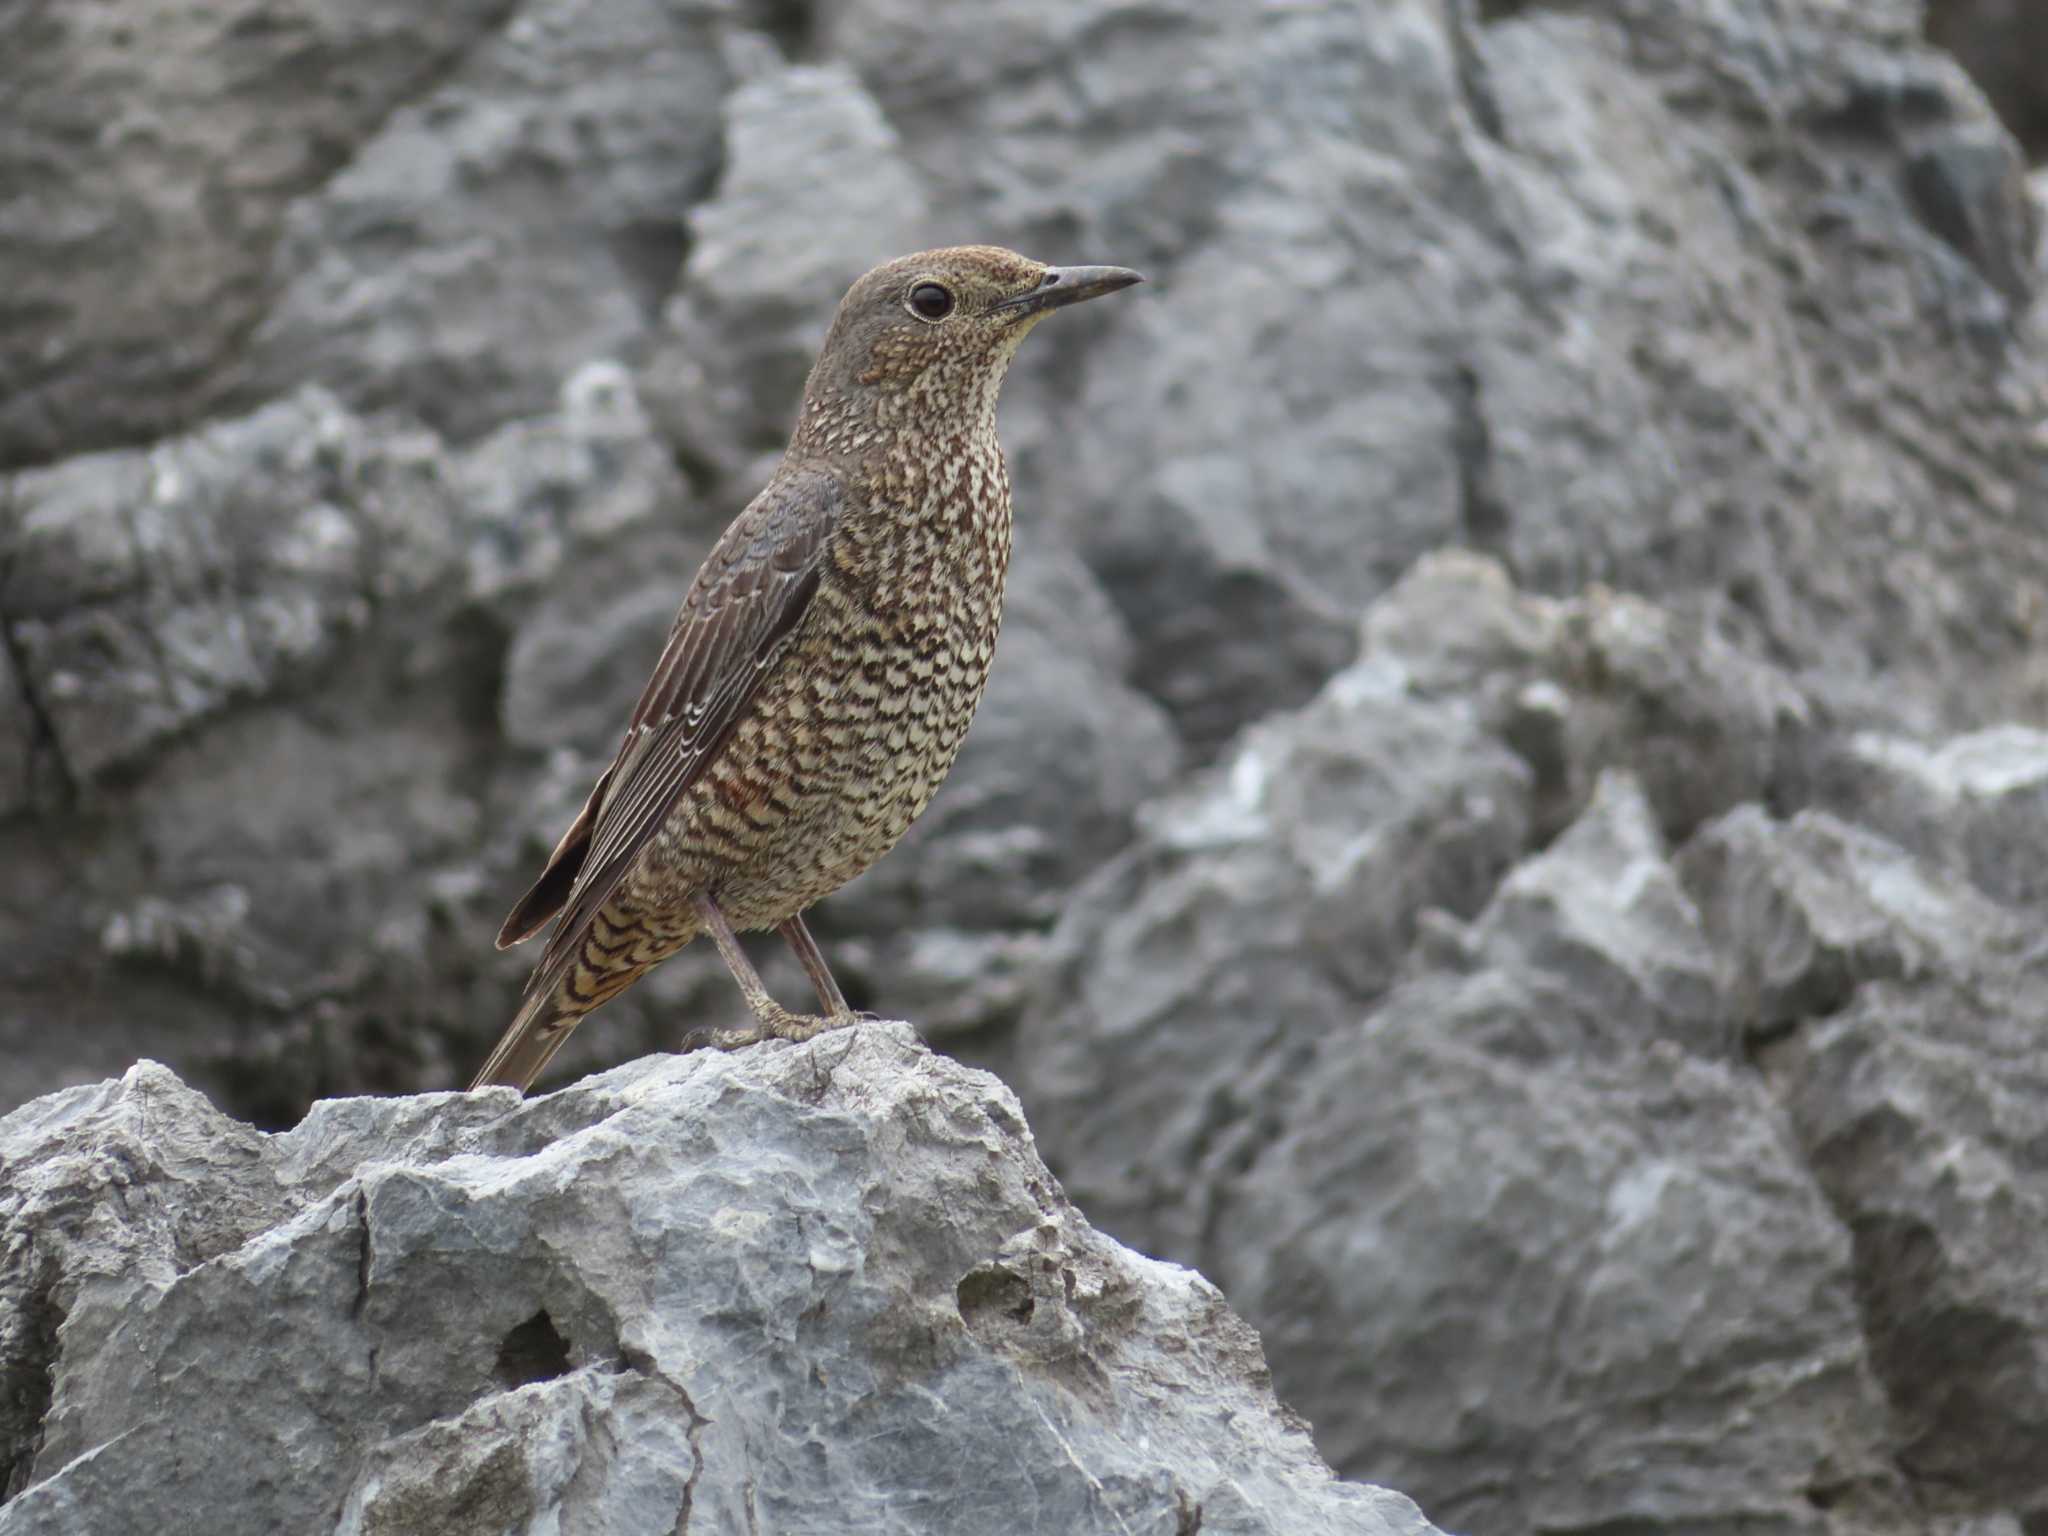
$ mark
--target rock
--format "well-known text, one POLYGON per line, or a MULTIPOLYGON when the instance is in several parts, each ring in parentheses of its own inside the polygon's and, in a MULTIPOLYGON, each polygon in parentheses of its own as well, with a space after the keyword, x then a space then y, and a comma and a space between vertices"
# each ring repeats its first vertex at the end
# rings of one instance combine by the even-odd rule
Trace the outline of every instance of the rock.
POLYGON ((54 770, 47 727, 27 683, 15 666, 10 646, 0 644, 0 818, 16 815, 43 799, 59 799, 59 784, 43 782, 54 770))
POLYGON ((1366 613, 1362 656, 1305 709, 1261 723, 1197 784, 1141 808, 1139 841, 1083 886, 1053 936, 1046 977, 1014 1043, 991 1056, 1020 1083, 1054 1161, 1090 1210, 1125 1239, 1206 1260, 1203 1210, 1248 1136, 1272 1119, 1315 1041, 1352 1021, 1413 962, 1467 964, 1473 953, 1564 974, 1650 1035, 1717 1057, 1733 1046, 1720 958, 1666 859, 1665 838, 1732 802, 1807 782, 1809 720, 1804 696, 1773 668, 1653 605, 1599 591, 1567 604, 1518 593, 1495 562, 1465 554, 1429 559, 1366 613), (1600 779, 1601 764, 1630 763, 1631 777, 1600 779), (1570 828, 1546 854, 1528 857, 1558 826, 1570 828))
POLYGON ((506 0, 467 0, 426 10, 385 0, 340 9, 297 0, 238 0, 218 7, 144 6, 108 12, 40 8, 8 17, 0 57, 0 91, 10 103, 11 130, 0 152, 0 219, 7 281, 0 285, 0 466, 13 467, 125 444, 185 428, 271 297, 265 263, 292 199, 322 184, 404 100, 428 92, 505 13, 506 0))
POLYGON ((721 100, 729 79, 721 50, 725 8, 689 0, 525 0, 499 9, 499 25, 442 78, 389 115, 348 164, 290 209, 272 264, 276 297, 249 339, 232 381, 236 400, 258 400, 312 375, 360 410, 399 405, 454 439, 475 438, 508 420, 544 411, 569 373, 587 362, 620 356, 645 332, 673 285, 687 247, 682 215, 708 188, 718 168, 721 100))
POLYGON ((499 732, 507 631, 523 621, 533 589, 566 565, 592 573, 627 543, 649 564, 686 493, 618 367, 595 365, 569 379, 558 411, 503 430, 464 455, 404 417, 361 417, 317 389, 157 448, 95 455, 16 476, 0 515, 0 597, 10 658, 20 661, 35 814, 5 826, 0 921, 15 938, 0 974, 0 1029, 12 1098, 120 1068, 148 1049, 171 1057, 248 1115, 288 1124, 323 1080, 398 1087, 411 1073, 452 1080, 446 1031, 479 1036, 508 1012, 524 966, 463 945, 445 955, 446 933, 488 935, 514 863, 546 765, 504 750, 499 732), (130 1004, 150 999, 146 1036, 130 1004), (70 1030, 37 1024, 56 1008, 70 1030))
POLYGON ((765 71, 736 88, 725 102, 725 159, 717 190, 690 213, 690 253, 642 382, 668 434, 691 461, 729 480, 764 454, 779 454, 794 423, 797 402, 833 314, 852 277, 895 256, 927 245, 925 188, 901 157, 896 133, 850 71, 831 66, 765 71), (790 240, 790 213, 800 207, 805 239, 790 240))
POLYGON ((1150 1251, 1193 1251, 1211 1188, 1316 1040, 1356 1016, 1359 999, 1388 984, 1428 908, 1473 915, 1526 843, 1531 785, 1528 771, 1463 702, 1413 698, 1396 670, 1366 663, 1343 673, 1307 709, 1255 726, 1227 759, 1192 785, 1142 809, 1139 840, 1081 888, 1054 933, 1047 979, 1025 1017, 1012 1068, 1065 1177, 1099 1220, 1150 1251))
POLYGON ((1811 794, 1819 749, 1815 707, 1804 689, 1742 642, 1721 631, 1712 615, 1682 612, 1597 585, 1566 603, 1518 590, 1498 560, 1450 550, 1424 559, 1368 610, 1363 621, 1366 654, 1398 665, 1412 689, 1426 696, 1474 700, 1487 726, 1527 760, 1538 780, 1538 822, 1549 835, 1579 816, 1602 773, 1624 763, 1637 776, 1665 836, 1683 838, 1716 813, 1749 799, 1796 800, 1811 794))
MULTIPOLYGON (((1719 940, 1744 972, 1756 1019, 1779 1037, 1762 1057, 1805 1161, 1853 1243, 1855 1288, 1872 1363, 1892 1402, 1903 1472, 1925 1485, 1968 1490, 1978 1505, 2006 1505, 2035 1520, 2048 1505, 2048 1478, 2036 1453, 2048 1428, 2048 1306, 2038 1279, 2048 1261, 2042 1192, 2048 1185, 2048 1085, 2036 1024, 2048 1002, 2037 920, 1996 904, 1895 844, 1811 811, 1782 824, 1741 811, 1702 833, 1684 857, 1688 882, 1701 890, 1719 940)), ((2016 742, 1969 738, 1920 760, 1977 767, 1956 777, 2009 784, 2016 742)))
POLYGON ((1562 978, 1578 1008, 1643 1039, 1669 1039, 1694 1056, 1725 1054, 1732 1046, 1719 958, 1710 945, 1699 913, 1669 863, 1643 791, 1631 777, 1613 774, 1602 778, 1585 813, 1551 847, 1513 867, 1472 929, 1470 941, 1476 953, 1507 968, 1562 978))
POLYGON ((419 431, 372 435, 324 391, 309 389, 249 417, 213 427, 175 445, 90 456, 15 477, 5 537, 5 580, 0 597, 26 686, 39 705, 69 779, 83 786, 122 768, 235 701, 261 695, 329 658, 346 635, 366 627, 375 604, 408 602, 454 565, 466 536, 463 510, 442 485, 438 441, 419 431))
POLYGON ((1894 1406, 1899 1466, 1927 1485, 1968 1489, 1975 1503, 2007 1505, 2035 1524, 2048 1507, 2048 1472, 2038 1451, 2048 1435, 2048 1302, 2041 1283, 2048 1253, 2048 1086, 2037 1024, 2047 1003, 2036 941, 2030 937, 2019 975, 1874 982, 1859 989, 1840 1011, 1797 1032, 1776 1064, 1804 1155, 1853 1240, 1857 1287, 1875 1366, 1894 1406))
POLYGON ((1276 1369, 1312 1404, 1320 1441, 1338 1461, 1431 1490, 1436 1517, 1463 1529, 1709 1528, 1737 1517, 1762 1531, 1882 1530, 1904 1517, 1887 1462, 1889 1419, 1860 1327, 1851 1244, 1785 1136, 1769 1090, 1728 1063, 1702 1062, 1577 992, 1571 973, 1504 966, 1418 976, 1361 1019, 1327 1036, 1296 1072, 1296 1092, 1218 1210, 1212 1234, 1230 1293, 1264 1319, 1276 1369), (1520 1463, 1528 1474, 1501 1480, 1472 1470, 1520 1463))
POLYGON ((1867 731, 1852 736, 1829 762, 1822 798, 1876 827, 1934 864, 1965 875, 1978 890, 2000 903, 2030 906, 2048 898, 2048 733, 2013 723, 1963 735, 1931 750, 1919 742, 1867 731))
POLYGON ((656 543, 671 530, 707 546, 721 524, 690 493, 652 426, 627 369, 603 360, 578 369, 563 382, 555 412, 512 421, 461 455, 454 463, 461 497, 498 536, 469 546, 468 595, 523 607, 535 593, 574 576, 579 562, 607 553, 616 542, 656 543))
POLYGON ((2027 65, 2048 50, 2048 16, 2022 0, 1934 0, 1927 8, 1926 31, 1931 41, 1952 53, 1984 90, 2013 134, 2037 164, 2048 150, 2048 93, 2038 72, 2027 65))
POLYGON ((2028 891, 2010 880, 2039 834, 2032 736, 2015 730, 1923 750, 1835 735, 1802 686, 1706 620, 1598 589, 1565 603, 1519 592, 1494 561, 1451 554, 1426 560, 1366 612, 1361 657, 1305 709, 1261 722, 1195 784, 1140 809, 1140 839, 1083 889, 1053 937, 1047 974, 1003 1060, 1070 1195, 1126 1241, 1215 1273, 1258 1321, 1338 1465, 1418 1491, 1438 1518, 1469 1528, 1697 1527, 1740 1518, 1772 1531, 1913 1529, 1925 1489, 1968 1487, 1967 1506, 2017 1521, 2040 1500, 2018 1457, 2037 1421, 2030 1388, 2001 1389, 1997 1358, 2027 1372, 2038 1337, 2024 1241, 2008 1262, 1982 1259, 1991 1232, 2029 1220, 2032 1117, 2047 1100, 2018 1040, 2041 1007, 2028 891), (1869 1011, 1894 989, 1925 1000, 1905 1017, 1932 1021, 1948 998, 1974 1020, 1939 1091, 1903 1062, 1878 1079, 1858 1063, 1907 1051, 1869 1011), (1812 795, 1926 836, 1927 856, 1818 808, 1778 821, 1760 803, 1812 795), (1968 1196, 1928 1174, 1937 1123, 1984 1147, 1968 1196), (1500 1480, 1471 1470, 1520 1464, 1540 1444, 1545 1477, 1500 1480), (1872 1136, 1902 1167, 1896 1182, 1864 1172, 1872 1136), (1892 1423, 1915 1424, 1916 1462, 1892 1461, 1892 1423), (1917 1365, 1954 1326, 1956 1358, 1917 1365), (1858 1201, 1885 1235, 1866 1239, 1858 1201))
POLYGON ((877 1024, 802 1047, 648 1060, 536 1101, 505 1094, 323 1102, 292 1132, 266 1137, 225 1119, 163 1068, 145 1062, 120 1079, 37 1100, 0 1123, 9 1181, 0 1203, 0 1374, 12 1385, 0 1422, 10 1500, 0 1511, 4 1536, 137 1524, 176 1531, 540 1529, 825 1529, 1014 1531, 1020 1509, 1064 1532, 1426 1532, 1432 1529, 1399 1494, 1334 1480, 1269 1389, 1257 1339, 1198 1275, 1118 1248, 1081 1220, 1038 1161, 1015 1100, 993 1080, 929 1055, 904 1026, 877 1024))
POLYGON ((1821 812, 1804 812, 1782 825, 1745 806, 1703 830, 1683 854, 1681 869, 1687 885, 1696 893, 1716 942, 1738 968, 1732 978, 1750 1029, 1763 1039, 1803 1020, 1832 1013, 1866 982, 1975 972, 1984 956, 2018 948, 2027 927, 2009 913, 1919 863, 1894 843, 1821 812))
MULTIPOLYGON (((1235 1156, 1188 1163, 1181 1200, 1204 1211, 1198 1233, 1163 1228, 1161 1251, 1202 1257, 1264 1328, 1280 1379, 1295 1382, 1333 1460, 1418 1491, 1439 1519, 1474 1528, 1588 1528, 1625 1520, 1678 1528, 1741 1517, 1769 1530, 1913 1528, 1919 1487, 2021 1519, 2040 1506, 2039 1271, 2040 1125, 2048 1109, 2031 1023, 2046 1004, 2035 927, 1877 837, 1811 812, 1778 824, 1747 806, 1710 825, 1668 863, 1641 790, 1611 776, 1564 837, 1511 872, 1475 922, 1427 924, 1400 979, 1376 1006, 1242 1076, 1242 1124, 1212 1132, 1235 1156), (1551 1475, 1504 1486, 1469 1477, 1539 1442, 1551 1475), (1747 1053, 1720 1021, 1751 1020, 1747 1053), (1896 1424, 1912 1449, 1894 1460, 1896 1424)), ((1096 1116, 1119 1122, 1124 1072, 1104 1061, 1096 1116)), ((1170 1178, 1156 1136, 1143 1153, 1154 1180, 1170 1178)), ((1068 1187, 1089 1201, 1087 1172, 1068 1187)))

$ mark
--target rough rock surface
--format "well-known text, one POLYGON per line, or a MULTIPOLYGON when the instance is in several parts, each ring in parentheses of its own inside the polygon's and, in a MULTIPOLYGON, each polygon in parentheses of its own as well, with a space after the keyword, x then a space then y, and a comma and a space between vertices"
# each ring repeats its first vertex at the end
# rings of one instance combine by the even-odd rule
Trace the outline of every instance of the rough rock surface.
POLYGON ((2048 964, 2037 879, 2048 736, 2007 726, 1938 748, 1824 730, 1796 684, 1644 602, 1599 591, 1565 604, 1517 593, 1496 564, 1458 554, 1431 558, 1365 616, 1362 657, 1304 709, 1261 723, 1176 798, 1144 807, 1139 840, 1082 888, 1055 933, 1040 992, 1003 1056, 1074 1199, 1129 1242, 1203 1266, 1250 1313, 1332 1459, 1414 1491, 1440 1523, 1473 1530, 1744 1526, 1767 1531, 1915 1530, 1972 1518, 2031 1528, 2048 1510, 2042 1382, 2048 1379, 2048 1069, 2048 964))
POLYGON ((433 84, 507 17, 508 0, 467 0, 423 10, 397 0, 334 8, 309 0, 236 0, 220 6, 156 4, 106 11, 42 5, 10 7, 0 26, 0 89, 10 104, 9 131, 0 147, 0 216, 7 282, 0 284, 0 465, 11 466, 157 435, 186 423, 266 307, 266 261, 290 208, 342 169, 388 115, 433 84))
MULTIPOLYGON (((2001 0, 1339 0, 1331 5, 507 0, 439 9, 31 5, 0 16, 0 82, 18 120, 0 162, 0 1107, 161 1058, 240 1117, 285 1127, 319 1094, 450 1086, 502 1027, 526 967, 488 937, 601 766, 696 557, 759 480, 840 286, 894 249, 966 237, 1148 270, 1138 297, 1033 337, 1004 397, 1020 524, 1012 603, 988 703, 950 784, 905 848, 818 914, 849 992, 1007 1075, 1079 1206, 1118 1237, 1213 1276, 1267 1337, 1279 1382, 1344 1473, 1401 1486, 1447 1527, 1998 1535, 2048 1531, 2041 918, 2048 909, 2048 335, 2038 7, 2001 0)), ((690 953, 577 1032, 557 1082, 659 1048, 738 1001, 714 957, 690 953)), ((631 1421, 657 1387, 620 1373, 572 1389, 631 1421)), ((770 984, 803 995, 795 969, 768 945, 770 984)))
POLYGON ((739 1531, 1175 1533, 1205 1531, 1425 1536, 1432 1529, 1401 1495, 1335 1480, 1271 1392, 1256 1337, 1199 1276, 1124 1249, 1091 1230, 1043 1169, 1015 1100, 997 1081, 929 1054, 906 1026, 879 1024, 809 1046, 643 1061, 529 1103, 510 1093, 323 1102, 292 1132, 267 1137, 226 1117, 156 1064, 33 1102, 0 1122, 0 1380, 0 1534, 136 1529, 170 1532, 739 1531))

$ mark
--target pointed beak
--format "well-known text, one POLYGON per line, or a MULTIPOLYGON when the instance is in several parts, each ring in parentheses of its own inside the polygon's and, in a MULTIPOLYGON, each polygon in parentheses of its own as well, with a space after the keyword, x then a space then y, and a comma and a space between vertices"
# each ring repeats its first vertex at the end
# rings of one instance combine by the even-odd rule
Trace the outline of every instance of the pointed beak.
POLYGON ((990 311, 1036 314, 1108 294, 1145 281, 1140 273, 1116 266, 1069 266, 1048 268, 1035 288, 992 305, 990 311))

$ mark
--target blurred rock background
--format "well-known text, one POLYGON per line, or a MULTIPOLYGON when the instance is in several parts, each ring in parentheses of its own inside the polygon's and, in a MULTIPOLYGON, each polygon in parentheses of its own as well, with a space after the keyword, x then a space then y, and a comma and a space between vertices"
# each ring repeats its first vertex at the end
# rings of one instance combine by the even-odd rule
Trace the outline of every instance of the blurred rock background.
MULTIPOLYGON (((1340 1471, 1407 1491, 1447 1530, 2048 1533, 2048 521, 2048 324, 2038 303, 2048 115, 2042 10, 2024 0, 1375 0, 1299 5, 746 0, 468 0, 447 6, 157 0, 128 7, 14 6, 0 24, 0 1107, 156 1056, 259 1125, 291 1125, 314 1096, 459 1085, 508 1016, 528 962, 489 939, 603 763, 697 558, 771 463, 833 302, 875 260, 959 238, 1146 269, 1148 290, 1035 337, 1005 393, 1019 548, 997 678, 951 783, 905 849, 821 909, 820 931, 851 994, 1013 1082, 1069 1194, 1115 1236, 1204 1270, 1263 1332, 1279 1387, 1340 1471)), ((738 1002, 714 957, 690 954, 580 1030, 553 1080, 656 1049, 738 1002)))

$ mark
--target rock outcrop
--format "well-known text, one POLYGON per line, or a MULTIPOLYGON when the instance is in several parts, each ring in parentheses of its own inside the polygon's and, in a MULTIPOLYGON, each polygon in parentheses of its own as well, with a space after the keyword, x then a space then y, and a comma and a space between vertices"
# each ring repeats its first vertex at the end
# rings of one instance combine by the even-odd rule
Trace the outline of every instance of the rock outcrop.
POLYGON ((1270 1389, 1257 1338, 1199 1275, 1137 1255, 1092 1231, 1043 1169, 1015 1100, 996 1080, 931 1055, 903 1025, 875 1024, 805 1046, 643 1061, 528 1103, 509 1092, 323 1102, 292 1132, 267 1136, 228 1118, 158 1065, 38 1100, 0 1121, 0 1467, 4 1536, 126 1530, 173 1532, 745 1531, 1231 1533, 1427 1536, 1432 1529, 1399 1494, 1335 1480, 1270 1389))
POLYGON ((1145 807, 1139 840, 1082 888, 1050 942, 1046 980, 1004 1058, 1074 1199, 1127 1241, 1198 1264, 1262 1323, 1273 1360, 1338 1466, 1370 1466, 1454 1529, 1709 1527, 1736 1517, 1769 1531, 1917 1530, 1934 1518, 2036 1519, 2048 1506, 2048 1290, 2047 947, 2039 937, 2048 735, 2012 727, 1960 737, 1939 750, 1821 729, 1821 708, 1790 679, 1648 603, 1599 591, 1563 604, 1518 593, 1494 562, 1450 554, 1430 559, 1367 613, 1360 658, 1304 709, 1263 722, 1180 795, 1145 807), (1471 1470, 1534 1462, 1541 1475, 1489 1481, 1471 1470))

